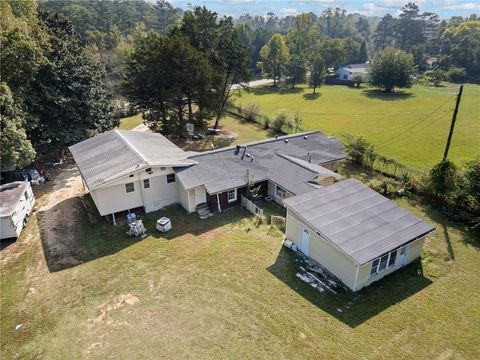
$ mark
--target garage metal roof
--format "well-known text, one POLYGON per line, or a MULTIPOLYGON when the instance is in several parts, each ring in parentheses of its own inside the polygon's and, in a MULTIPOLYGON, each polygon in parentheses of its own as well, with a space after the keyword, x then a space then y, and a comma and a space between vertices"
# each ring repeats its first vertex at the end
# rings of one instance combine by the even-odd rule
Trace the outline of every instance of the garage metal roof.
POLYGON ((185 152, 160 134, 121 130, 113 130, 98 135, 74 145, 69 148, 88 187, 91 190, 122 177, 149 167, 156 166, 187 166, 197 163, 188 159, 185 152))
POLYGON ((289 198, 284 201, 285 205, 309 224, 323 237, 330 241, 341 251, 358 263, 362 265, 384 254, 434 230, 433 226, 407 211, 355 179, 349 179, 338 183, 312 191, 307 194, 289 198))

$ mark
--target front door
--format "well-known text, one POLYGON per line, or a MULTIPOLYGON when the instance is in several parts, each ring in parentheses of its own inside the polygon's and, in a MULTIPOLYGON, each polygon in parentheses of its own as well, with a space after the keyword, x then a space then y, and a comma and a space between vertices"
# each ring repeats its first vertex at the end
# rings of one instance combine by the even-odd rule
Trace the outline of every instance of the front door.
POLYGON ((400 250, 400 254, 399 256, 397 268, 403 267, 404 266, 406 261, 407 251, 408 245, 404 245, 406 246, 402 246, 400 250))
POLYGON ((308 256, 309 254, 309 243, 310 231, 305 228, 302 227, 301 230, 300 249, 300 251, 304 254, 308 256))

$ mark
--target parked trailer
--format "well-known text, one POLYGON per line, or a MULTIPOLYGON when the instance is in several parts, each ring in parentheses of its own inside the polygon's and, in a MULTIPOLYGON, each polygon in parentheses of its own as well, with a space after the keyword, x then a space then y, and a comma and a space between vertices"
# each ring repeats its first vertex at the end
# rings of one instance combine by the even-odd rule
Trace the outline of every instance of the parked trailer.
POLYGON ((34 196, 31 185, 28 181, 17 181, 0 186, 0 225, 1 239, 14 238, 18 238, 27 221, 35 202, 34 196))

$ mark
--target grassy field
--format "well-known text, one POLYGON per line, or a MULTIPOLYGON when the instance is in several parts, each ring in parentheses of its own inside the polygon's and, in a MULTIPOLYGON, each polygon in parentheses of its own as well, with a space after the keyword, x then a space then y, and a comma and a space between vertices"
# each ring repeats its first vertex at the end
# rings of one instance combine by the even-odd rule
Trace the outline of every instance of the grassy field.
POLYGON ((123 118, 120 120, 120 124, 118 128, 124 130, 132 130, 143 122, 142 115, 143 114, 137 114, 129 117, 123 118))
MULTIPOLYGON (((444 87, 432 87, 416 85, 402 93, 389 95, 365 88, 358 89, 341 86, 324 86, 317 90, 317 95, 311 94, 311 90, 303 86, 293 89, 287 87, 275 88, 268 86, 252 88, 249 93, 243 92, 236 102, 241 105, 257 103, 262 114, 272 117, 283 111, 293 116, 297 111, 303 119, 305 130, 321 130, 328 134, 340 136, 346 133, 357 135, 363 135, 376 146, 378 152, 393 158, 410 167, 418 169, 429 167, 442 158, 451 120, 452 113, 455 103, 454 93, 459 86, 447 83, 444 87)), ((465 85, 449 156, 453 160, 460 163, 480 155, 480 85, 465 85)))
MULTIPOLYGON (((342 359, 408 359, 476 359, 479 353, 480 307, 479 238, 464 228, 449 222, 432 208, 413 199, 403 198, 398 203, 436 225, 437 231, 427 240, 422 261, 415 263, 357 294, 345 293, 335 295, 318 292, 296 278, 297 265, 293 254, 282 247, 282 233, 265 225, 255 226, 248 214, 239 209, 231 210, 202 221, 177 207, 142 217, 150 235, 141 240, 125 236, 126 226, 111 227, 101 222, 92 225, 82 206, 77 215, 82 224, 80 232, 72 235, 77 239, 81 265, 49 272, 39 235, 40 212, 29 223, 19 242, 18 255, 1 265, 1 359, 34 359, 175 358, 196 359, 238 358, 305 359, 309 358, 342 359), (154 231, 154 222, 160 215, 167 215, 173 219, 173 230, 164 237, 154 231)), ((371 176, 349 168, 346 172, 367 180, 371 176)))

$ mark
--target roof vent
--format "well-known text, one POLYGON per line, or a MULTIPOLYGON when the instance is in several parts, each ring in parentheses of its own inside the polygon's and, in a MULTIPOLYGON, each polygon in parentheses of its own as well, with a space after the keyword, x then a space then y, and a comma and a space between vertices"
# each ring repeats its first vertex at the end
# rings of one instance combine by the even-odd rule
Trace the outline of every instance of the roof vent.
POLYGON ((284 142, 287 143, 288 143, 288 139, 285 139, 284 142))
POLYGON ((251 154, 250 153, 246 153, 246 157, 251 157, 251 154))
POLYGON ((252 155, 251 160, 252 163, 254 159, 254 158, 252 155))
POLYGON ((306 135, 305 134, 304 139, 308 139, 308 136, 306 135))

